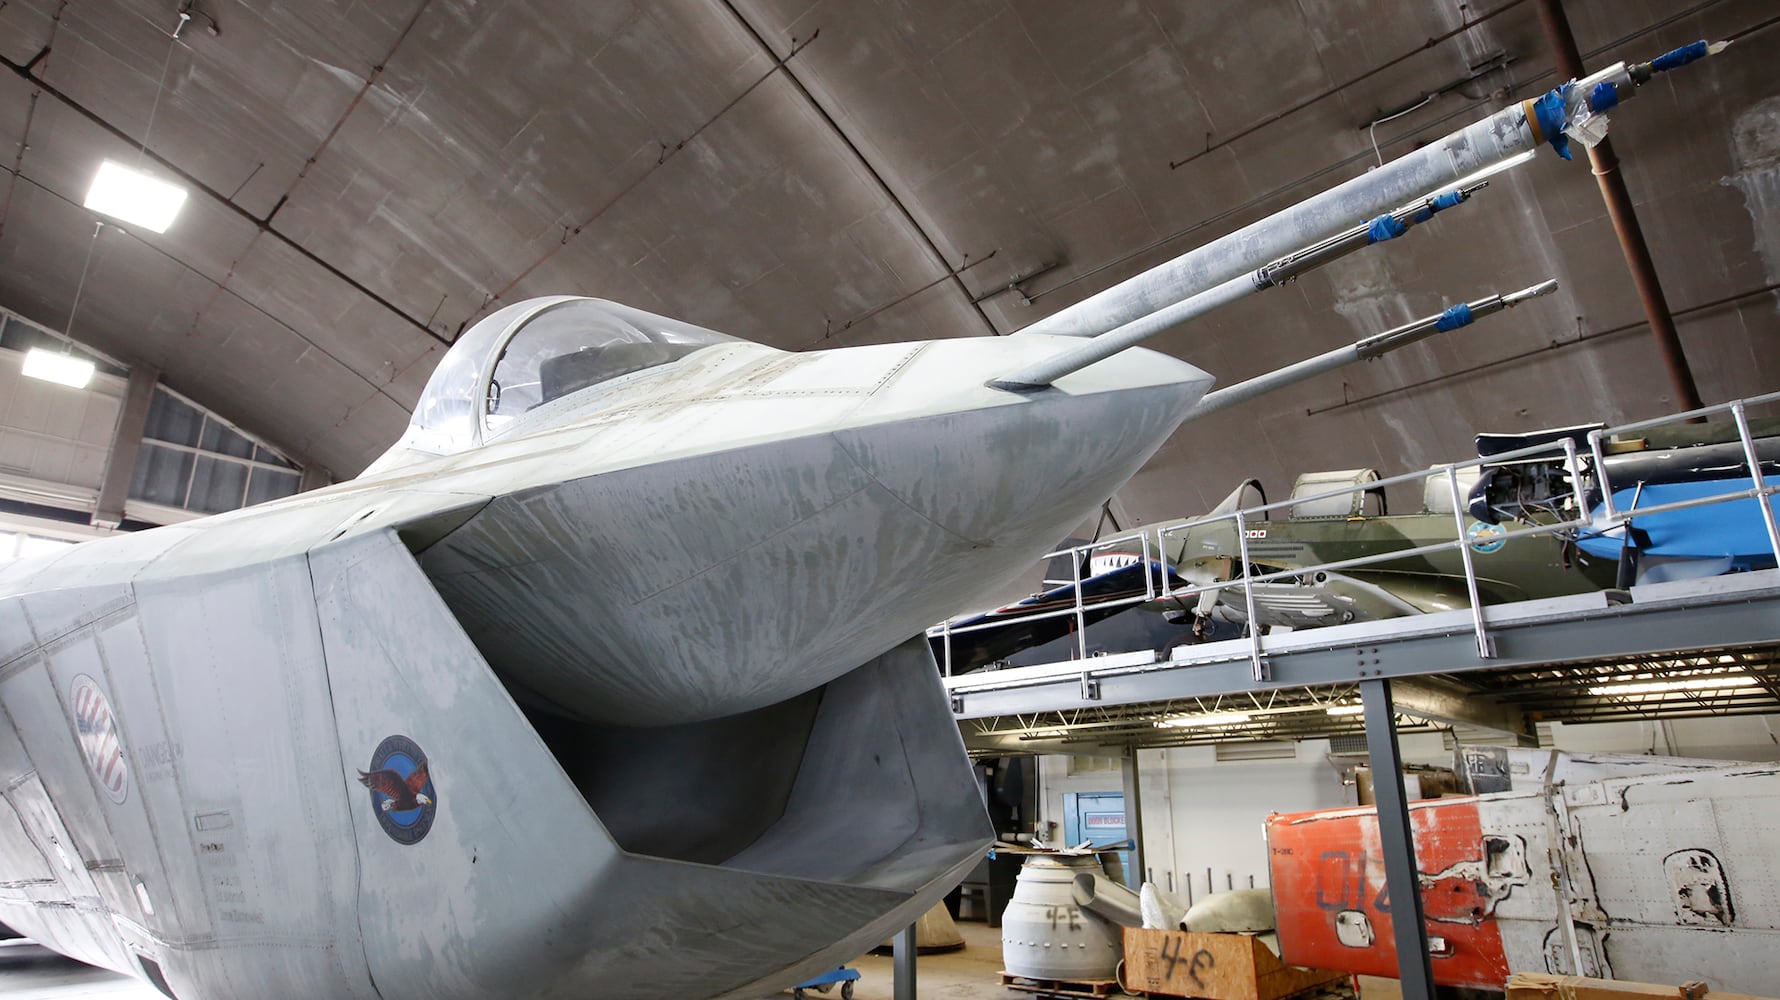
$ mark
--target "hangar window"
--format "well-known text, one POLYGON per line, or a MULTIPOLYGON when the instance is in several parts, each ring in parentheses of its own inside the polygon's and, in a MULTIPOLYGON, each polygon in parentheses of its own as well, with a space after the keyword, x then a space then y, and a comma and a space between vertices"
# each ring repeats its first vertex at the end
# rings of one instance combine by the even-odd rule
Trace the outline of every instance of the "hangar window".
MULTIPOLYGON (((302 469, 274 450, 208 411, 163 386, 155 387, 128 497, 134 502, 204 514, 217 513, 294 494, 299 490, 302 469)), ((159 523, 170 519, 158 516, 149 518, 159 523)))
POLYGON ((59 550, 75 543, 72 539, 46 537, 24 531, 0 530, 0 565, 19 559, 40 555, 59 550))
POLYGON ((678 360, 708 345, 734 341, 726 335, 596 299, 571 299, 544 308, 517 324, 502 348, 489 381, 485 402, 485 425, 492 434, 526 412, 590 386, 678 360))

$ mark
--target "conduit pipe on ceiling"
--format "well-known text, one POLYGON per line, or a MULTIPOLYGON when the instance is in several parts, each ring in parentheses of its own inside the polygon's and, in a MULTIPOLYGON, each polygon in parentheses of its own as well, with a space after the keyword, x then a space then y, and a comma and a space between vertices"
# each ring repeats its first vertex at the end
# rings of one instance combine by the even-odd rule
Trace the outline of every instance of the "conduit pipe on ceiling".
MULTIPOLYGON (((1609 138, 1604 138, 1587 151, 1608 214, 1666 368, 1680 409, 1698 409, 1703 405, 1630 196, 1609 138)), ((1583 61, 1560 0, 1539 0, 1538 9, 1548 43, 1554 55, 1560 76, 1575 78, 1583 76, 1583 61)))

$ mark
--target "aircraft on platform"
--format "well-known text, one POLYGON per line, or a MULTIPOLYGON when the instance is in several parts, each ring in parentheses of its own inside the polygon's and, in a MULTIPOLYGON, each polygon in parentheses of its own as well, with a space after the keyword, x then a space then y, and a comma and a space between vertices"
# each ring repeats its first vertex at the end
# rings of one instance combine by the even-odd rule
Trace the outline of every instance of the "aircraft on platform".
MULTIPOLYGON (((1114 567, 1104 553, 1088 561, 1109 568, 993 611, 957 617, 928 631, 938 658, 957 672, 972 670, 1075 631, 1077 592, 1081 595, 1081 623, 1089 627, 1125 612, 1140 609, 1194 629, 1180 641, 1207 639, 1218 624, 1249 626, 1246 590, 1252 590, 1258 628, 1313 628, 1470 606, 1462 558, 1456 550, 1417 554, 1338 571, 1313 569, 1324 564, 1455 541, 1459 532, 1443 476, 1429 477, 1422 509, 1410 514, 1388 514, 1383 489, 1365 485, 1379 479, 1377 471, 1366 469, 1301 475, 1292 495, 1303 498, 1346 487, 1350 494, 1293 504, 1284 516, 1246 522, 1249 576, 1308 571, 1280 579, 1197 591, 1242 577, 1242 541, 1233 520, 1156 525, 1164 545, 1145 559, 1114 567)), ((1598 590, 1614 585, 1613 561, 1579 552, 1573 542, 1546 536, 1507 543, 1495 525, 1471 522, 1472 546, 1482 599, 1493 603, 1598 590)), ((1210 518, 1267 503, 1259 482, 1248 479, 1204 517, 1210 518)))
MULTIPOLYGON (((1276 284, 1463 201, 1462 178, 1538 147, 1632 92, 1653 70, 1621 65, 1480 122, 1164 265, 1055 314, 1017 335, 788 353, 603 300, 560 295, 508 305, 479 321, 444 354, 401 440, 354 481, 189 523, 99 540, 0 569, 0 918, 60 953, 143 978, 171 997, 437 998, 508 997, 751 998, 810 979, 913 923, 978 862, 993 835, 922 628, 981 593, 1009 582, 1138 470, 1194 409, 1212 379, 1185 362, 1130 346, 1233 297, 1276 284)), ((1408 341, 1367 341, 1261 381, 1271 387, 1408 341)), ((1450 330, 1508 302, 1502 296, 1452 306, 1428 330, 1450 330)))
MULTIPOLYGON (((1365 469, 1301 475, 1292 496, 1307 498, 1285 509, 1285 517, 1252 521, 1245 529, 1250 576, 1304 570, 1303 574, 1179 598, 1169 597, 1146 605, 1178 620, 1248 622, 1246 590, 1253 593, 1256 626, 1308 628, 1470 607, 1463 553, 1457 548, 1415 553, 1338 570, 1314 569, 1322 565, 1458 541, 1461 532, 1444 474, 1427 478, 1419 511, 1390 515, 1382 489, 1365 487, 1380 478, 1375 470, 1365 469), (1312 497, 1345 487, 1356 492, 1318 500, 1312 497)), ((1579 551, 1573 539, 1551 535, 1510 539, 1500 526, 1467 518, 1464 530, 1483 603, 1492 604, 1600 590, 1614 585, 1615 562, 1579 551)), ((1242 548, 1234 521, 1222 521, 1169 532, 1167 558, 1174 571, 1193 586, 1232 581, 1242 575, 1242 548)), ((1213 513, 1234 511, 1257 486, 1252 480, 1239 486, 1213 513)))
MULTIPOLYGON (((1424 480, 1420 510, 1390 515, 1377 471, 1365 469, 1301 475, 1283 515, 1245 522, 1249 575, 1301 574, 1200 592, 1195 589, 1240 579, 1244 549, 1234 520, 1156 525, 1162 550, 1147 554, 1124 551, 1127 539, 1086 549, 1074 573, 1038 595, 989 611, 956 617, 927 632, 938 659, 957 673, 977 669, 1136 609, 1159 613, 1172 623, 1191 623, 1200 639, 1217 623, 1248 627, 1247 589, 1253 591, 1255 622, 1260 628, 1308 628, 1466 608, 1470 602, 1463 557, 1455 547, 1433 552, 1410 551, 1458 540, 1461 531, 1450 487, 1443 472, 1424 480), (1321 569, 1327 563, 1386 557, 1344 569, 1321 569)), ((1602 458, 1594 459, 1587 437, 1603 425, 1476 436, 1481 459, 1545 445, 1546 453, 1487 463, 1461 476, 1459 503, 1482 602, 1492 604, 1772 567, 1776 556, 1753 498, 1638 516, 1637 510, 1754 488, 1734 424, 1660 428, 1604 441, 1602 458), (1506 526, 1539 527, 1577 519, 1584 513, 1606 527, 1511 538, 1506 526), (1624 526, 1607 518, 1599 469, 1604 469, 1619 512, 1632 514, 1624 526), (1560 444, 1574 442, 1582 488, 1576 489, 1560 444)), ((1780 477, 1780 421, 1753 422, 1751 445, 1765 477, 1780 477)), ((1265 491, 1248 479, 1204 517, 1266 505, 1265 491)))

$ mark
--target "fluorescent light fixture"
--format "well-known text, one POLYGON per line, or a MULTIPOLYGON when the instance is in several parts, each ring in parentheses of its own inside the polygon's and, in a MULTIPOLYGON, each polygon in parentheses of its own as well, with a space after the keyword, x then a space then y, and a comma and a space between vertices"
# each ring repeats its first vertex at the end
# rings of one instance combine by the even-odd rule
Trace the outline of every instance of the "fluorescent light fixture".
POLYGON ((21 372, 26 376, 77 388, 85 388, 95 371, 95 364, 89 360, 49 349, 34 347, 27 352, 21 372))
POLYGON ((1333 716, 1352 716, 1364 714, 1364 704, 1336 704, 1326 708, 1326 714, 1333 716))
POLYGON ((157 233, 165 233, 188 196, 184 188, 161 180, 148 174, 108 159, 103 161, 84 202, 85 207, 127 223, 145 228, 157 233))
POLYGON ((1721 674, 1685 677, 1668 680, 1651 680, 1589 687, 1588 693, 1592 696, 1632 695, 1684 691, 1721 691, 1757 687, 1755 680, 1746 674, 1721 674))
POLYGON ((1464 188, 1532 160, 1536 154, 1536 150, 1528 150, 1500 162, 1481 169, 1449 185, 1442 185, 1440 191, 1464 188))
POLYGON ((1178 716, 1156 722, 1156 728, 1179 728, 1243 724, 1252 721, 1252 715, 1248 713, 1233 712, 1188 716, 1178 716))

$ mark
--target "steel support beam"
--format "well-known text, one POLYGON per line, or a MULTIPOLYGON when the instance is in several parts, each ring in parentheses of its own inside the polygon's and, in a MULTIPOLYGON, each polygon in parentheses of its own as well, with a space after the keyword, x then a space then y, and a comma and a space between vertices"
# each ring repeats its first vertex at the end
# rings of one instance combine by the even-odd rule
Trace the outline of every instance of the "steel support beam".
POLYGON ((315 489, 319 489, 333 484, 334 480, 330 471, 318 465, 311 464, 304 466, 299 486, 299 492, 308 492, 315 489))
POLYGON ((1143 828, 1140 803, 1139 749, 1132 745, 1121 760, 1121 771, 1125 808, 1125 821, 1127 834, 1133 845, 1125 872, 1125 885, 1134 890, 1140 890, 1143 881, 1144 863, 1143 828))
POLYGON ((159 374, 158 370, 146 365, 135 365, 131 369, 91 522, 95 526, 116 528, 123 522, 125 505, 159 374))
POLYGON ((1390 914, 1403 1000, 1434 1000, 1434 984, 1406 793, 1402 780, 1403 766, 1396 732, 1391 680, 1377 679, 1360 683, 1370 763, 1372 770, 1380 848, 1383 857, 1390 914))
POLYGON ((911 924, 896 934, 893 943, 893 1000, 916 1000, 917 993, 916 966, 917 945, 916 936, 916 924, 911 924))
POLYGON ((1480 728, 1513 736, 1524 746, 1537 746, 1533 725, 1521 706, 1497 704, 1458 684, 1441 678, 1424 677, 1398 681, 1393 687, 1393 699, 1398 709, 1406 714, 1436 722, 1480 728))

